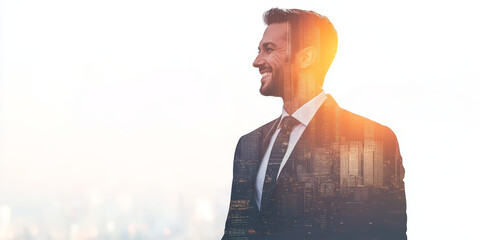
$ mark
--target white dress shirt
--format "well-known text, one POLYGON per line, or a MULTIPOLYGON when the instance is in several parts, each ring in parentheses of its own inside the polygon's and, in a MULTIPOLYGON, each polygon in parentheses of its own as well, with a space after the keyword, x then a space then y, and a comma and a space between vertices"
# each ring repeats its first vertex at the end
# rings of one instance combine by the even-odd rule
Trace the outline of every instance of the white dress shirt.
MULTIPOLYGON (((293 127, 289 137, 289 141, 287 149, 280 166, 277 176, 277 179, 292 152, 300 137, 311 120, 317 111, 323 103, 327 97, 324 91, 322 92, 306 103, 294 112, 292 116, 301 123, 293 127)), ((273 145, 280 131, 280 124, 278 124, 277 128, 272 136, 267 149, 263 157, 257 174, 256 181, 256 193, 255 198, 258 207, 260 210, 263 188, 264 181, 269 160, 273 145)), ((285 117, 290 115, 285 111, 285 108, 282 108, 282 113, 280 121, 285 117)))

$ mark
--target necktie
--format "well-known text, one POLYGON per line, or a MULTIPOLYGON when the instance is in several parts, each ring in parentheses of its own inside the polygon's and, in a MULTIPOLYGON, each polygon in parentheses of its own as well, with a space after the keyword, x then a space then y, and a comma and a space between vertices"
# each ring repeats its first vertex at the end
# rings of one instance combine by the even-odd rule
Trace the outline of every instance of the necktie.
POLYGON ((271 153, 268 164, 263 187, 261 205, 261 209, 264 209, 264 205, 268 203, 269 199, 274 188, 276 182, 279 169, 282 161, 285 155, 288 145, 290 134, 293 127, 298 121, 294 118, 290 116, 287 116, 282 119, 281 125, 281 129, 275 140, 271 153))

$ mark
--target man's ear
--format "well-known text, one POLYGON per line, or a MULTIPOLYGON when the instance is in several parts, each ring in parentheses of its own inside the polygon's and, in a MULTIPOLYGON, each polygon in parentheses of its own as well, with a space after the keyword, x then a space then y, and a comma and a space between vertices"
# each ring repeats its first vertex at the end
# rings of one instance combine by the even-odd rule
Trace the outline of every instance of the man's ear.
POLYGON ((298 52, 297 57, 297 62, 300 69, 305 69, 311 66, 315 62, 317 55, 317 49, 314 47, 311 46, 304 48, 298 52))

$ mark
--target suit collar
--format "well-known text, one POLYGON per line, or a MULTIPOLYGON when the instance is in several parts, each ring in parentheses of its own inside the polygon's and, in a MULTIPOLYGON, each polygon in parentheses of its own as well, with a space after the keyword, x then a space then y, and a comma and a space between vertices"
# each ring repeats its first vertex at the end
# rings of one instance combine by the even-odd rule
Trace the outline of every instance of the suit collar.
MULTIPOLYGON (((318 110, 322 105, 325 100, 326 100, 327 96, 323 90, 322 92, 317 95, 299 108, 291 115, 293 117, 305 126, 307 126, 315 115, 318 110)), ((281 118, 282 120, 285 116, 289 116, 284 107, 282 109, 282 113, 281 118)))

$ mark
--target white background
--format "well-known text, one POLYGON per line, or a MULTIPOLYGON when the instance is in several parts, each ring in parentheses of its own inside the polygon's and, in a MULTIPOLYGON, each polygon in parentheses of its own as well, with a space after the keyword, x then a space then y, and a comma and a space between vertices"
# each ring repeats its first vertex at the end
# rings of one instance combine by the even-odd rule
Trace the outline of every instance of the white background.
POLYGON ((123 205, 127 214, 139 199, 162 209, 148 216, 154 219, 166 239, 219 239, 222 233, 229 199, 234 148, 239 137, 275 118, 281 113, 282 100, 259 95, 260 75, 252 65, 264 28, 262 13, 272 7, 308 9, 327 16, 337 29, 339 41, 337 54, 323 87, 343 108, 388 126, 396 133, 404 161, 407 202, 409 239, 478 239, 479 195, 479 124, 480 38, 478 4, 474 1, 256 1, 247 2, 233 1, 19 1, 0 2, 0 111, 0 204, 4 231, 33 226, 39 237, 52 224, 63 225, 61 215, 55 222, 46 216, 42 227, 35 216, 44 203, 66 205, 75 198, 89 199, 91 217, 69 226, 65 236, 72 239, 89 226, 92 234, 111 228, 117 214, 111 214, 102 221, 96 218, 99 206, 113 195, 120 211, 123 205), (179 227, 170 226, 176 220, 179 227))

